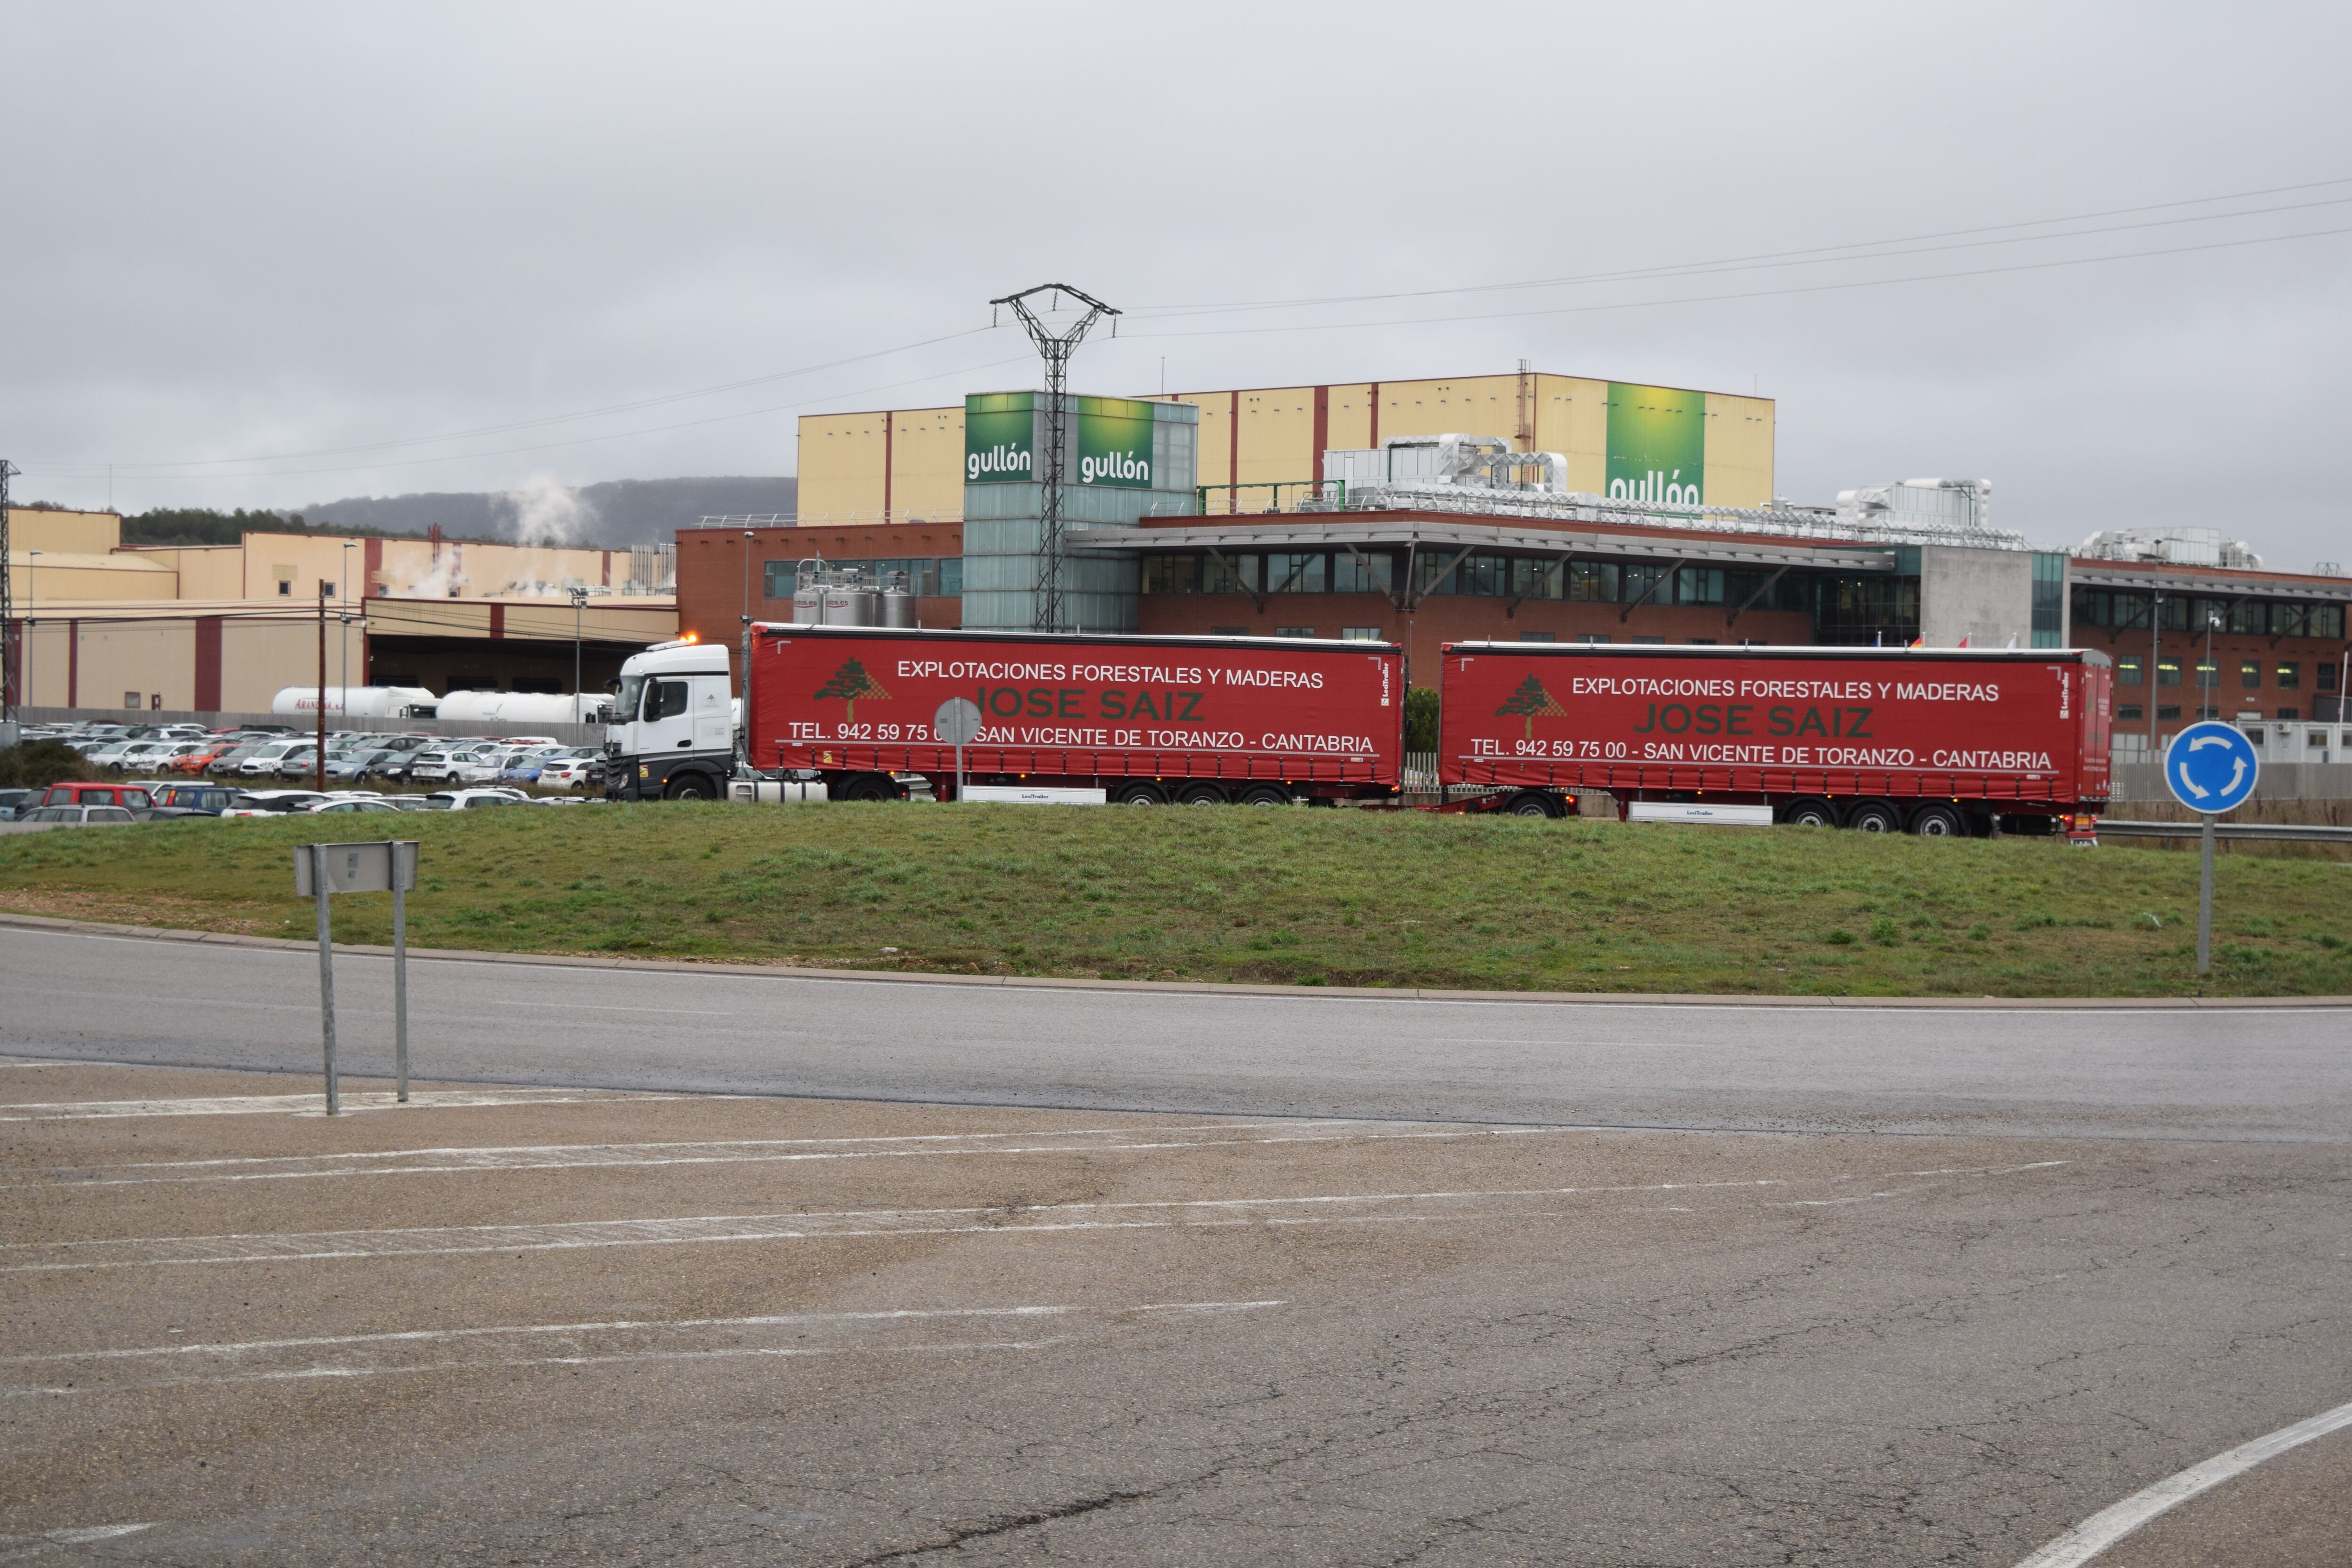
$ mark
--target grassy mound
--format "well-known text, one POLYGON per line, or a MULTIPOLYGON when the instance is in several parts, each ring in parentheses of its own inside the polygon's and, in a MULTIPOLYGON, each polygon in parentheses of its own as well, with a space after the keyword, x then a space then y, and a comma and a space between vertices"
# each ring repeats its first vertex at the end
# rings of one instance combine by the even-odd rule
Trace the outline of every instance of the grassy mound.
MULTIPOLYGON (((2193 972, 2195 858, 2074 849, 2050 840, 1934 841, 1803 830, 1700 828, 1349 811, 874 806, 751 808, 712 805, 535 809, 404 816, 397 830, 422 839, 423 886, 410 902, 412 942, 446 948, 705 958, 876 969, 1370 985, 1738 993, 2004 995, 2304 994, 2352 993, 2352 928, 2344 864, 2234 856, 2221 864, 2215 971, 2200 983, 2193 972)), ((317 820, 183 821, 0 838, 0 909, 145 923, 307 936, 312 915, 291 896, 290 847, 381 828, 317 820)), ((339 938, 388 941, 389 899, 374 895, 338 902, 339 938)))

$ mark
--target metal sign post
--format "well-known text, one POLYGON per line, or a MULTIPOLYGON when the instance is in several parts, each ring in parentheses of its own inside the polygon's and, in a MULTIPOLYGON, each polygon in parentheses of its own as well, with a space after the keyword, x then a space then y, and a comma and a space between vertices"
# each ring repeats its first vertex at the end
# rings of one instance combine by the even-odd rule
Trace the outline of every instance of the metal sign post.
POLYGON ((940 704, 934 715, 935 740, 954 745, 956 749, 956 774, 955 799, 962 801, 965 792, 963 748, 979 738, 982 717, 979 707, 970 700, 959 697, 949 699, 940 704))
POLYGON ((405 983, 405 891, 415 886, 418 845, 415 840, 350 844, 316 844, 295 848, 296 895, 316 898, 321 995, 323 1062, 327 1114, 340 1114, 339 1074, 331 961, 331 894, 390 890, 394 896, 395 1019, 395 1062, 398 1100, 409 1100, 405 983))
POLYGON ((2253 795, 2259 778, 2260 755, 2242 731, 2225 722, 2204 721, 2190 725, 2172 737, 2163 769, 2166 783, 2177 800, 2200 816, 2200 885, 2196 973, 2208 973, 2210 963, 2215 826, 2219 816, 2236 809, 2253 795))

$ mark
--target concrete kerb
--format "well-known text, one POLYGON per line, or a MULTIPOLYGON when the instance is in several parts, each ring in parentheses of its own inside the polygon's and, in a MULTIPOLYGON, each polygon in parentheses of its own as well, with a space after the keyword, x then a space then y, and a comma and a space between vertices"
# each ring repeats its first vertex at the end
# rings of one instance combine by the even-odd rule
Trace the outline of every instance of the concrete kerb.
MULTIPOLYGON (((2143 998, 2050 997, 2042 998, 1766 995, 1512 991, 1404 987, 1358 987, 1240 983, 1141 981, 1022 975, 982 975, 850 970, 721 961, 655 959, 411 948, 409 961, 495 963, 688 973, 721 973, 760 978, 858 983, 1219 995, 1608 1005, 2028 1011, 2211 1010, 2288 1008, 2352 1009, 2352 996, 2143 998)), ((0 926, 142 940, 316 952, 315 941, 100 922, 0 911, 0 926)), ((389 958, 390 946, 336 943, 337 952, 389 958)))

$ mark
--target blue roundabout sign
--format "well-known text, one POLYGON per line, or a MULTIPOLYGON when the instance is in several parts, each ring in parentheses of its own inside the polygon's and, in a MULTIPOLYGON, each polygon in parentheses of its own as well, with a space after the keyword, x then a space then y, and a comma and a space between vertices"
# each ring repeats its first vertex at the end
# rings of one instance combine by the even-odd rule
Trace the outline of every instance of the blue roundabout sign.
POLYGON ((2174 736, 2165 754, 2164 777, 2172 794, 2183 805, 2200 814, 2216 815, 2232 811, 2252 795, 2259 776, 2260 756, 2250 740, 2236 727, 2218 721, 2195 722, 2174 736))

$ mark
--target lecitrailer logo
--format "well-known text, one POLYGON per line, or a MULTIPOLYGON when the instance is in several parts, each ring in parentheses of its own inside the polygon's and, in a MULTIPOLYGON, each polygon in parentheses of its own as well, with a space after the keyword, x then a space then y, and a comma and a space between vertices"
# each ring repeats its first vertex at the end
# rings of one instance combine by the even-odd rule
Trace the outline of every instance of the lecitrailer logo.
POLYGON ((977 482, 984 476, 1018 474, 1025 477, 1032 472, 1032 456, 1029 451, 1007 443, 1000 443, 987 449, 967 453, 967 479, 977 482))
POLYGON ((1149 459, 1137 458, 1131 450, 1081 458, 1081 482, 1085 484, 1108 481, 1149 487, 1150 482, 1150 464, 1149 459))

